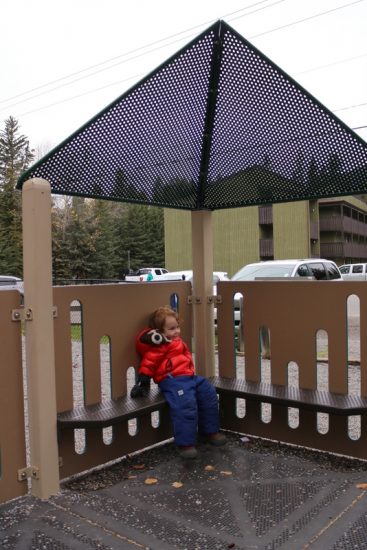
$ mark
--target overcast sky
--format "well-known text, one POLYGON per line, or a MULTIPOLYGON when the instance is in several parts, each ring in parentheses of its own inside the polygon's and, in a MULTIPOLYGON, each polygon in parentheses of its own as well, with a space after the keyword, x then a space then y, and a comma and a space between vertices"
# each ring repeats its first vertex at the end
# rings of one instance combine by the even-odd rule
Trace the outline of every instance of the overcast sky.
POLYGON ((67 137, 106 106, 218 19, 223 19, 298 82, 352 128, 366 127, 354 130, 367 142, 367 0, 187 0, 181 2, 159 0, 0 0, 0 52, 2 81, 0 88, 0 127, 11 114, 19 121, 22 133, 28 137, 32 146, 43 154, 67 137))

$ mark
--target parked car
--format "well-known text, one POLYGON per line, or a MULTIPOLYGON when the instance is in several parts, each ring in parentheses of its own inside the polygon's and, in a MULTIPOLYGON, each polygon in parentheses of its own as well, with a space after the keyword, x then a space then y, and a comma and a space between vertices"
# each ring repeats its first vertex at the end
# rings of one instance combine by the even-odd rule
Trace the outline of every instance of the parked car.
MULTIPOLYGON (((322 259, 314 258, 312 259, 306 259, 298 260, 294 259, 286 260, 272 260, 248 264, 242 267, 231 279, 231 281, 278 280, 283 280, 286 278, 302 278, 308 280, 343 280, 338 267, 333 261, 322 259)), ((242 294, 237 292, 234 296, 234 317, 236 327, 240 322, 240 311, 242 294)), ((215 309, 214 315, 216 323, 217 313, 215 309)))
POLYGON ((0 290, 17 290, 22 293, 23 293, 23 281, 19 278, 14 276, 2 275, 4 276, 0 276, 0 290))
POLYGON ((22 279, 19 278, 14 276, 2 275, 4 276, 0 276, 0 291, 5 290, 17 290, 20 294, 20 303, 23 304, 24 300, 24 292, 23 283, 22 279))
POLYGON ((167 274, 168 270, 164 268, 160 267, 148 267, 144 268, 141 268, 129 275, 126 275, 125 278, 126 281, 134 281, 132 282, 146 281, 150 273, 152 274, 153 280, 160 278, 163 274, 167 274))
POLYGON ((367 280, 367 263, 359 263, 357 264, 345 264, 339 267, 341 273, 344 280, 360 280, 364 281, 367 280))
POLYGON ((341 279, 342 277, 338 267, 333 261, 322 259, 315 259, 289 260, 273 260, 248 264, 241 268, 231 279, 234 281, 247 281, 266 278, 291 278, 298 277, 307 278, 311 280, 330 280, 341 279))
MULTIPOLYGON (((164 280, 167 281, 169 280, 172 281, 177 281, 181 280, 192 281, 193 277, 193 270, 180 270, 182 271, 170 272, 163 275, 158 279, 162 281, 164 280)), ((213 274, 213 287, 220 281, 230 280, 227 272, 219 271, 215 271, 213 274)))

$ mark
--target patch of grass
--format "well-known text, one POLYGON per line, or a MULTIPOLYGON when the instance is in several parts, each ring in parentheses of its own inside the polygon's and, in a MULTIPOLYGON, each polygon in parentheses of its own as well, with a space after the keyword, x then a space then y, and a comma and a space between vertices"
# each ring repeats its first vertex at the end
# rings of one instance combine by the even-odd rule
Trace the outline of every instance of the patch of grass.
MULTIPOLYGON (((75 341, 81 341, 82 333, 81 325, 79 324, 72 324, 71 327, 71 339, 75 341)), ((105 344, 109 344, 109 337, 107 336, 102 336, 100 343, 105 344)))
POLYGON ((72 325, 71 326, 71 339, 73 340, 80 341, 81 339, 81 325, 74 324, 72 325))

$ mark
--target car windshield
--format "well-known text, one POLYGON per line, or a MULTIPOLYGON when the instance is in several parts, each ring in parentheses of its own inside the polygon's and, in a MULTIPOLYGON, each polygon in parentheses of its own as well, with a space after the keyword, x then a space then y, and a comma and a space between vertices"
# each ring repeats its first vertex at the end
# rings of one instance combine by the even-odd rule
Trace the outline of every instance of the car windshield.
POLYGON ((283 264, 279 265, 269 264, 249 264, 238 271, 232 278, 233 281, 240 281, 253 280, 259 277, 290 277, 294 269, 294 264, 283 264))

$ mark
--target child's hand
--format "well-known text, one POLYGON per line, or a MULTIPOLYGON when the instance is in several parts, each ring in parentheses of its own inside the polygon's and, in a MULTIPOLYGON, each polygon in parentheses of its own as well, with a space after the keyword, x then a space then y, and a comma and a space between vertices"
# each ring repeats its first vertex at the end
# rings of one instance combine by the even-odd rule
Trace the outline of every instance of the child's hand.
POLYGON ((131 390, 130 395, 132 398, 141 397, 145 397, 148 395, 150 387, 150 377, 143 375, 139 375, 136 383, 131 390))

